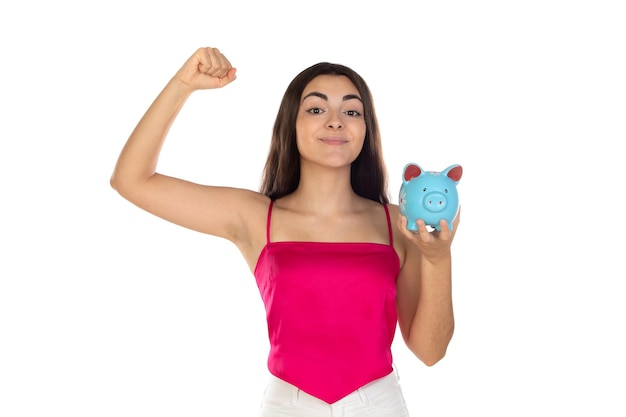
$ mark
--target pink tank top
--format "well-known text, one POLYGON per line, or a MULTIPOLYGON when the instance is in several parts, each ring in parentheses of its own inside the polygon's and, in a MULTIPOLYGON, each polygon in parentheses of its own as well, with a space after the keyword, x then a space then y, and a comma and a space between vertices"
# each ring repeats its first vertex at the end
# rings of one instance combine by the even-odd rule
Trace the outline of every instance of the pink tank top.
POLYGON ((259 257, 254 274, 265 307, 270 345, 268 368, 273 375, 328 403, 333 403, 366 384, 389 374, 392 370, 391 344, 394 338, 397 322, 396 297, 396 279, 399 272, 399 260, 393 246, 392 231, 388 208, 384 204, 389 232, 389 245, 377 243, 270 241, 272 202, 269 207, 267 223, 267 242, 259 257))

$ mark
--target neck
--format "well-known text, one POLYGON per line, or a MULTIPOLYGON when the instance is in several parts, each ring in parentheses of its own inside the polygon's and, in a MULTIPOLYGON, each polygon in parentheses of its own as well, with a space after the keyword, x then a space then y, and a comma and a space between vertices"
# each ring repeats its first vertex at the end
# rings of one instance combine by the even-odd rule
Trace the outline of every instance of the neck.
POLYGON ((313 211, 319 213, 323 213, 344 212, 353 208, 362 199, 354 193, 351 185, 350 174, 350 166, 341 169, 334 168, 310 170, 304 168, 301 172, 300 182, 298 188, 289 196, 292 203, 297 205, 304 211, 313 211))

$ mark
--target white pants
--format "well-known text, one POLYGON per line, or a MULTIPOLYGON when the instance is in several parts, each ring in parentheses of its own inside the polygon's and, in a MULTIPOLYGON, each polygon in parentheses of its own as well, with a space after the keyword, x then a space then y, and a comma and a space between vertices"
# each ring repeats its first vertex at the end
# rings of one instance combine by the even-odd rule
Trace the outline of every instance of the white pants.
POLYGON ((272 375, 264 393, 258 417, 395 417, 408 417, 408 412, 399 382, 399 378, 395 369, 391 374, 370 383, 332 404, 327 403, 302 391, 296 387, 272 375))

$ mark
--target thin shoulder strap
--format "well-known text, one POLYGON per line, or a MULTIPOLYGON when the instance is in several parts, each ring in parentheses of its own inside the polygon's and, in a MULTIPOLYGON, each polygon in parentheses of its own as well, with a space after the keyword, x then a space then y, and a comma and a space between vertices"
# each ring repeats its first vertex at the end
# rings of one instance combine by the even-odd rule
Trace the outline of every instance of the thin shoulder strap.
POLYGON ((392 246, 393 246, 393 239, 392 226, 389 212, 388 205, 386 204, 384 204, 385 213, 386 213, 388 229, 389 237, 389 245, 392 246))
POLYGON ((266 235, 266 242, 269 243, 270 243, 270 233, 271 217, 274 200, 271 200, 269 205, 267 218, 266 235))

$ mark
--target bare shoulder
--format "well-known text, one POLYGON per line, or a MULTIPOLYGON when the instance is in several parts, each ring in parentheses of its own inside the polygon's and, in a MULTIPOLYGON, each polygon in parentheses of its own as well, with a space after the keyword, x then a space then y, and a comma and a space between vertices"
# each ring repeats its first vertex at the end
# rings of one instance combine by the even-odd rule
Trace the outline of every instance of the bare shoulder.
POLYGON ((399 217, 401 213, 400 212, 399 206, 396 204, 389 203, 387 205, 394 233, 394 235, 398 235, 397 225, 399 217))
POLYGON ((387 206, 389 210, 391 217, 395 220, 400 213, 400 210, 398 204, 388 203, 387 206))

